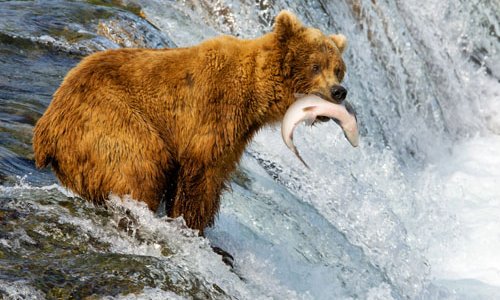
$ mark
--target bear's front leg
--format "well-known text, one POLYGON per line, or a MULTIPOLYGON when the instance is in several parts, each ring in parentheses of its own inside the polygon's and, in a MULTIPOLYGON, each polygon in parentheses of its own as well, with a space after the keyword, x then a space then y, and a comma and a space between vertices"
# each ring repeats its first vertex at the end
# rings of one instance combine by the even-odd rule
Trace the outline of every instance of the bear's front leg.
POLYGON ((191 161, 180 166, 177 181, 177 185, 174 199, 169 210, 169 217, 176 217, 183 216, 188 227, 199 230, 201 236, 205 228, 213 224, 217 213, 219 209, 221 191, 224 187, 225 175, 220 173, 217 167, 213 166, 208 166, 201 163, 195 163, 191 161))

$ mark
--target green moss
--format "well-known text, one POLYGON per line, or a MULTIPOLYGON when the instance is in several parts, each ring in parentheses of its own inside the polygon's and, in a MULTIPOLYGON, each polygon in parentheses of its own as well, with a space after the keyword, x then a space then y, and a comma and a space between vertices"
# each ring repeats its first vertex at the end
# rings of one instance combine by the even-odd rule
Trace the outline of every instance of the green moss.
POLYGON ((49 33, 51 36, 55 36, 64 37, 66 41, 70 42, 71 43, 75 43, 79 41, 94 38, 91 34, 79 32, 71 30, 66 27, 62 27, 64 28, 53 28, 49 29, 49 33))
POLYGON ((39 47, 37 44, 30 40, 25 38, 15 37, 13 37, 3 33, 0 33, 0 43, 3 44, 11 45, 16 46, 23 49, 30 50, 38 49, 39 47))
POLYGON ((131 3, 127 4, 124 4, 123 1, 119 0, 87 0, 87 3, 95 5, 110 7, 117 7, 128 11, 144 19, 144 15, 141 8, 138 4, 131 3))
POLYGON ((70 299, 71 293, 72 292, 68 289, 56 287, 54 287, 48 291, 46 295, 47 299, 70 299))
POLYGON ((247 189, 250 187, 251 181, 248 176, 243 169, 239 168, 238 168, 231 174, 231 178, 234 182, 242 187, 247 188, 247 189))
POLYGON ((162 247, 161 250, 161 254, 166 257, 168 257, 174 254, 174 253, 170 248, 166 247, 162 247))

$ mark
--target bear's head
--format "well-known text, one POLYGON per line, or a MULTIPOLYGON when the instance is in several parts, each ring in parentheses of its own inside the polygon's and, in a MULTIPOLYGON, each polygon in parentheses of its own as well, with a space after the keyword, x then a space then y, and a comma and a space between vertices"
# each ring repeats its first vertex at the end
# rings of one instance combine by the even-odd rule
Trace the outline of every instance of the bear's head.
POLYGON ((282 11, 276 18, 274 27, 274 31, 282 53, 282 74, 287 81, 291 86, 293 93, 310 94, 315 94, 323 98, 332 102, 339 103, 345 99, 347 92, 345 88, 340 85, 346 71, 346 67, 341 56, 347 45, 347 41, 345 36, 339 34, 335 35, 326 35, 316 28, 306 27, 299 21, 295 15, 287 11, 282 11))

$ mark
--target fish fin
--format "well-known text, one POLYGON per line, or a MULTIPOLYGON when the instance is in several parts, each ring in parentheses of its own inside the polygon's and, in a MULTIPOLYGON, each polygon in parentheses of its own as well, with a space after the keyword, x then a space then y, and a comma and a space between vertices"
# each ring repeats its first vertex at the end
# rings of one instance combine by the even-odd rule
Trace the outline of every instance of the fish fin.
POLYGON ((308 106, 302 109, 304 113, 305 112, 309 112, 315 109, 317 107, 313 105, 312 106, 308 106))

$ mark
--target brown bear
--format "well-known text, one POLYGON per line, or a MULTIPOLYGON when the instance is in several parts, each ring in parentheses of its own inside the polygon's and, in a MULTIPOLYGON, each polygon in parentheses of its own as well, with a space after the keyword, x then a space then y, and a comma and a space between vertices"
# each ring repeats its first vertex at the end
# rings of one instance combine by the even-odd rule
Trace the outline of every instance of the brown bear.
POLYGON ((318 29, 306 27, 290 12, 283 11, 276 18, 273 31, 256 39, 244 40, 229 36, 216 37, 193 47, 173 49, 124 49, 103 51, 90 55, 68 73, 48 108, 35 126, 33 143, 37 167, 51 166, 61 183, 84 198, 98 203, 104 201, 110 193, 129 196, 146 203, 154 212, 164 200, 167 214, 172 217, 183 216, 188 226, 201 231, 213 223, 218 210, 220 194, 243 153, 245 147, 257 131, 265 125, 282 119, 287 109, 295 100, 295 93, 320 95, 324 99, 339 103, 345 98, 346 91, 339 84, 345 74, 345 65, 341 57, 347 43, 343 35, 325 35, 318 29))

